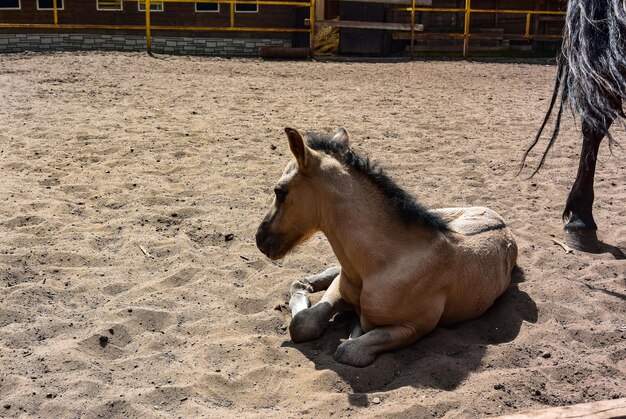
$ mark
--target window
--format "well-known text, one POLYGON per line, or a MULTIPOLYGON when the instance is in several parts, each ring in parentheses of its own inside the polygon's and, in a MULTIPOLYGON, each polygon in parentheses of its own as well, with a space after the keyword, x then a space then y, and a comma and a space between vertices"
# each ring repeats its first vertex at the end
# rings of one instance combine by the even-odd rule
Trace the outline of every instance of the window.
POLYGON ((258 13, 258 4, 240 4, 236 3, 235 6, 235 12, 240 13, 258 13))
POLYGON ((21 8, 20 1, 21 0, 0 0, 0 10, 3 9, 19 9, 21 8))
MULTIPOLYGON (((150 11, 153 12, 159 12, 164 11, 164 4, 165 3, 156 1, 154 2, 150 1, 150 11)), ((141 0, 138 3, 138 7, 139 11, 141 11, 145 12, 145 2, 141 0)))
MULTIPOLYGON (((37 9, 40 10, 53 10, 54 6, 53 0, 37 0, 37 9)), ((56 5, 58 10, 63 10, 64 3, 63 0, 56 0, 56 5)))
POLYGON ((220 8, 219 7, 219 3, 213 2, 196 2, 195 4, 195 8, 196 12, 219 12, 220 8))
POLYGON ((102 11, 122 11, 123 9, 123 0, 96 0, 97 4, 97 10, 102 11))

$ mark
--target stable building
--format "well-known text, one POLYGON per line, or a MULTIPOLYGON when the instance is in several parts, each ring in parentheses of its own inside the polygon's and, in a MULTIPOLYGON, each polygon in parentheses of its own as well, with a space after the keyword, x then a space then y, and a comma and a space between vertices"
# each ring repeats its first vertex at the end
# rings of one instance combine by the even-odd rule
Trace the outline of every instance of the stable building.
POLYGON ((450 54, 495 53, 509 52, 516 55, 558 50, 567 4, 565 0, 311 0, 227 0, 216 2, 196 2, 188 0, 137 1, 111 0, 0 0, 0 52, 75 50, 102 50, 145 51, 148 46, 155 52, 178 54, 232 56, 257 56, 260 47, 315 47, 311 29, 330 28, 339 40, 337 51, 340 55, 377 56, 426 54, 434 52, 450 54))
POLYGON ((236 56, 257 55, 259 48, 265 46, 285 47, 310 45, 309 31, 303 21, 310 16, 310 3, 302 1, 286 1, 278 0, 264 1, 194 2, 186 0, 176 1, 150 1, 150 14, 146 13, 146 3, 142 1, 102 0, 56 0, 56 5, 50 0, 0 0, 0 52, 75 50, 101 50, 146 51, 146 36, 150 35, 152 52, 200 55, 236 56))

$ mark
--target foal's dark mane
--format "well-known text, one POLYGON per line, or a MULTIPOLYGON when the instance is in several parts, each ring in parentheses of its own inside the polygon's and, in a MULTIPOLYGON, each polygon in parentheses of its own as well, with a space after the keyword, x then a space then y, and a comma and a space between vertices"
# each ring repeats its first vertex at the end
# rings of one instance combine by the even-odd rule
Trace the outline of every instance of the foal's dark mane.
POLYGON ((341 143, 332 139, 332 136, 323 134, 309 133, 307 137, 308 146, 314 150, 323 152, 333 157, 342 163, 362 174, 371 182, 372 182, 385 197, 390 200, 393 208, 405 224, 412 225, 419 224, 438 231, 447 231, 448 227, 445 221, 418 203, 414 197, 405 191, 392 180, 389 176, 385 174, 381 167, 371 161, 369 157, 363 156, 341 143))

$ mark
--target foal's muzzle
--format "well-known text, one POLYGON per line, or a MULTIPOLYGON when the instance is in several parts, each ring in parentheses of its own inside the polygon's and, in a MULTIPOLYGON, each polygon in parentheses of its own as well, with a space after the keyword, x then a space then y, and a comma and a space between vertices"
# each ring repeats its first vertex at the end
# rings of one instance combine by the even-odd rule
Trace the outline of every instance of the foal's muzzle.
POLYGON ((284 234, 278 233, 273 233, 269 231, 268 222, 267 224, 264 220, 259 227, 256 234, 256 242, 258 249, 270 259, 275 260, 282 258, 287 252, 287 250, 291 248, 288 243, 284 234))
POLYGON ((262 222, 259 227, 256 233, 256 244, 258 249, 264 254, 268 257, 271 258, 272 243, 273 241, 267 230, 268 226, 266 222, 262 222))

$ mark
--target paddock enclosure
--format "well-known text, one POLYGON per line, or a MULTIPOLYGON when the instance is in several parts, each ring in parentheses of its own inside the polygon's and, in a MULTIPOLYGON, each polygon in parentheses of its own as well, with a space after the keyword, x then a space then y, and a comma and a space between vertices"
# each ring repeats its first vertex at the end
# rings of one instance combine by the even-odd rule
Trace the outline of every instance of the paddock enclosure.
POLYGON ((280 56, 327 54, 332 51, 341 55, 366 56, 413 55, 417 52, 460 53, 465 57, 472 51, 481 53, 546 54, 558 50, 567 5, 565 0, 449 0, 294 0, 221 0, 217 2, 198 2, 188 0, 1 0, 0 5, 0 52, 51 51, 145 51, 178 55, 233 56, 266 56, 262 49, 277 49, 280 56))
MULTIPOLYGON (((50 417, 474 417, 518 413, 546 407, 626 397, 626 262, 609 254, 566 253, 551 241, 562 237, 560 214, 578 163, 580 137, 571 115, 564 122, 564 130, 544 169, 531 181, 515 175, 521 157, 547 109, 556 68, 546 62, 520 64, 461 61, 424 61, 393 63, 272 62, 181 57, 149 57, 140 53, 0 54, 0 199, 0 415, 50 417), (320 340, 295 346, 287 334, 289 284, 335 264, 328 242, 319 235, 278 263, 271 262, 256 249, 253 235, 271 199, 271 189, 290 157, 283 127, 330 132, 343 125, 349 130, 353 146, 375 158, 397 182, 429 207, 486 205, 504 216, 519 244, 519 267, 511 287, 482 318, 452 327, 440 327, 411 347, 381 355, 370 367, 358 369, 336 363, 331 355, 347 333, 346 317, 338 315, 320 340)), ((597 172, 595 215, 602 241, 626 252, 626 196, 623 146, 610 152, 603 143, 597 172)))

